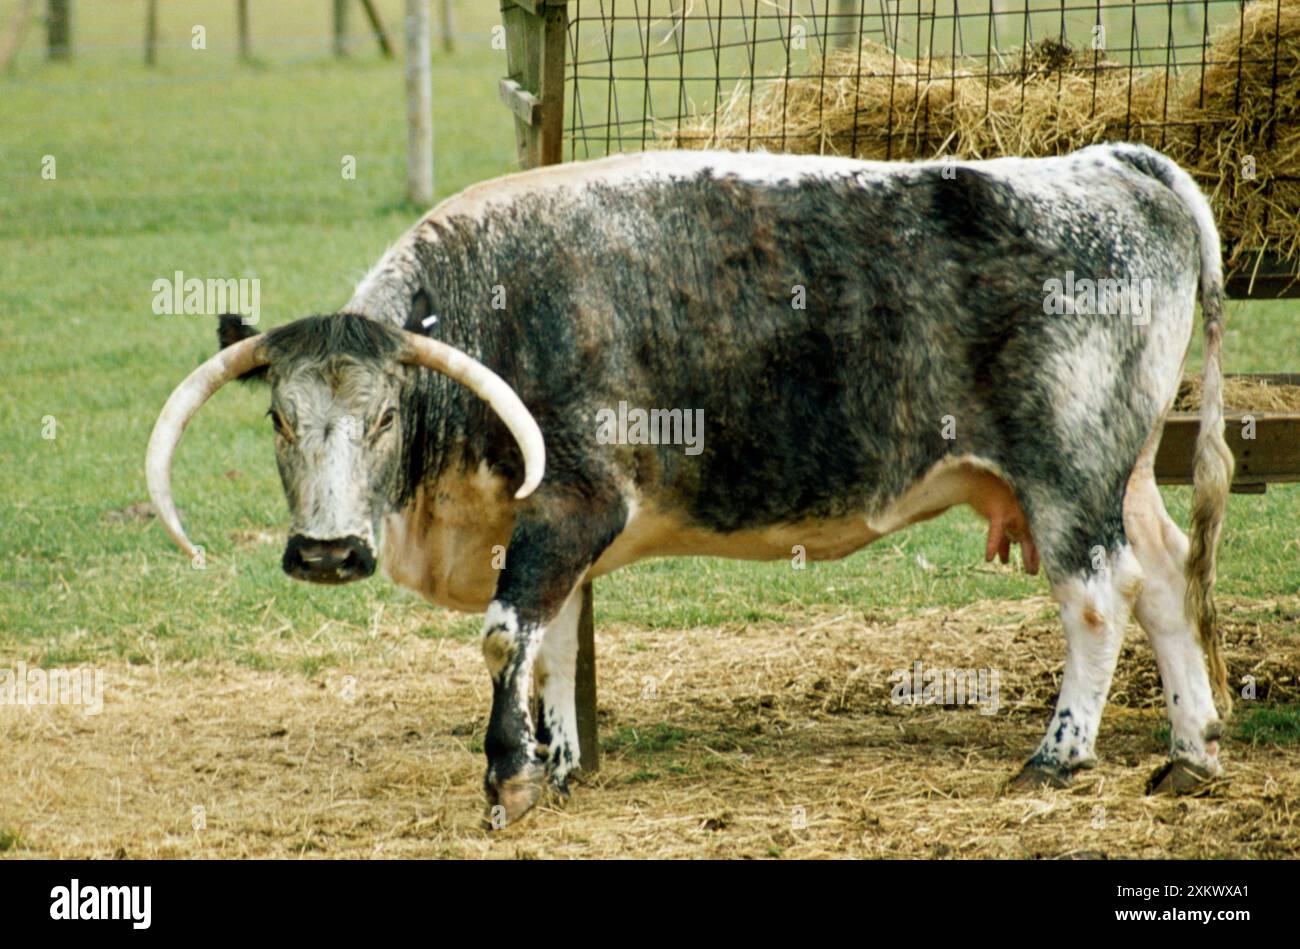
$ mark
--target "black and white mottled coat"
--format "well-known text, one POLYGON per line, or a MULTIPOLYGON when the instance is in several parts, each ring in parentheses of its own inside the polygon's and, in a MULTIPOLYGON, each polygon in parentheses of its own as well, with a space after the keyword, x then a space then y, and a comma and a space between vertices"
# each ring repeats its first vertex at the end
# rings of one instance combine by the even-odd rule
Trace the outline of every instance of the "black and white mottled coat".
MULTIPOLYGON (((1057 712, 1020 781, 1059 783, 1094 761, 1094 742, 1125 625, 1132 611, 1152 639, 1172 718, 1173 757, 1156 784, 1179 787, 1217 771, 1218 712, 1225 691, 1209 591, 1230 466, 1217 401, 1221 284, 1218 240, 1206 201, 1186 173, 1149 148, 1098 145, 1061 158, 903 164, 761 154, 653 152, 533 171, 478 185, 436 207, 385 255, 334 320, 427 332, 491 367, 517 391, 546 436, 547 476, 530 499, 512 499, 522 477, 520 452, 498 419, 463 387, 425 370, 384 366, 383 330, 352 361, 398 377, 400 450, 394 473, 354 500, 360 530, 394 580, 456 609, 487 610, 484 647, 495 690, 486 742, 488 796, 512 821, 532 807, 546 777, 561 790, 578 758, 573 691, 579 584, 647 556, 706 554, 742 558, 841 557, 881 536, 965 502, 991 519, 990 551, 1015 540, 1046 569, 1070 645, 1057 712), (1152 475, 1152 458, 1191 340, 1199 288, 1208 339, 1206 401, 1191 544, 1164 511, 1152 475), (698 412, 704 428, 696 454, 677 444, 611 444, 598 436, 601 418, 621 406, 698 412), (1113 290, 1057 313, 1044 303, 1051 281, 1119 281, 1144 288, 1142 314, 1092 312, 1116 301, 1113 290), (543 712, 534 722, 528 696, 536 689, 543 712)), ((271 332, 281 361, 291 362, 307 332, 337 340, 343 356, 354 335, 298 323, 271 332)))

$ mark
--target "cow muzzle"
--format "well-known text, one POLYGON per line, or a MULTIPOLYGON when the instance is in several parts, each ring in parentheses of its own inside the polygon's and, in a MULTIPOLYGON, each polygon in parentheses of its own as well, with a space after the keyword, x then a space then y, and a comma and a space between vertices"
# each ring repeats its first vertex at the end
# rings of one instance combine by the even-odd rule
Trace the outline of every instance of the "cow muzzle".
POLYGON ((283 570, 293 578, 321 584, 341 584, 370 577, 374 572, 376 563, 374 555, 369 546, 362 538, 355 536, 324 540, 296 534, 290 537, 282 561, 283 570))

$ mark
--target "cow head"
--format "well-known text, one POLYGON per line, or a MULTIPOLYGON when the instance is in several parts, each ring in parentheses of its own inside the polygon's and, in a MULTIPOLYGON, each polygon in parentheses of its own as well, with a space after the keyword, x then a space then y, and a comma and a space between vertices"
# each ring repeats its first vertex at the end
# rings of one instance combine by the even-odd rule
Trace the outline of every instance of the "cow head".
POLYGON ((170 535, 188 554, 197 553, 181 527, 170 491, 170 460, 185 425, 214 391, 232 379, 264 378, 271 388, 270 416, 280 474, 291 516, 290 534, 281 565, 289 576, 318 583, 345 583, 372 575, 376 562, 376 535, 381 518, 397 504, 403 452, 403 396, 414 373, 433 369, 470 388, 496 411, 521 446, 526 474, 515 497, 524 498, 539 484, 544 468, 543 438, 532 416, 507 383, 472 357, 446 344, 356 315, 337 314, 303 319, 260 335, 234 317, 223 317, 219 333, 222 349, 181 383, 162 410, 150 440, 145 472, 154 506, 170 535))

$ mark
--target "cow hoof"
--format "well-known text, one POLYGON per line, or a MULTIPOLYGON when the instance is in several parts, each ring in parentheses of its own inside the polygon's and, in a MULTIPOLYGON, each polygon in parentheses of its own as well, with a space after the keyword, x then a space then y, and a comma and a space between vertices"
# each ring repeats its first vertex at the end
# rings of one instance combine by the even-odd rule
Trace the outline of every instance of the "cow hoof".
POLYGON ((483 818, 483 825, 485 830, 500 830, 522 819, 537 803, 545 789, 544 768, 539 763, 531 762, 516 774, 497 785, 490 781, 486 783, 488 805, 483 818))
POLYGON ((567 803, 571 796, 571 792, 566 775, 557 779, 554 775, 548 781, 548 789, 550 793, 550 797, 561 804, 567 803))
POLYGON ((1025 764, 1017 775, 1008 782, 1005 790, 1009 793, 1017 793, 1049 788, 1063 789, 1069 786, 1072 780, 1072 773, 1032 762, 1025 764))
POLYGON ((1215 781, 1218 776, 1213 770, 1182 759, 1170 759, 1154 771, 1146 785, 1146 795, 1166 794, 1183 795, 1202 793, 1207 790, 1215 781))

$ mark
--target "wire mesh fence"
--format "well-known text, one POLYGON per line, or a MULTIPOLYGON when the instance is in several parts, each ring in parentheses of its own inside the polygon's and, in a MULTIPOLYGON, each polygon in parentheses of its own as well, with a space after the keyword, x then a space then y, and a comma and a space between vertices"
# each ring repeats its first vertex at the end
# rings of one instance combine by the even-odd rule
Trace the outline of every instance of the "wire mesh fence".
MULTIPOLYGON (((1160 73, 1162 97, 1156 115, 1135 111, 1142 103, 1129 100, 1123 122, 1127 129, 1187 123, 1188 118, 1170 115, 1169 104, 1190 88, 1203 95, 1207 68, 1214 65, 1212 38, 1225 25, 1242 29, 1247 6, 1235 0, 1131 0, 1112 4, 1093 0, 668 0, 575 0, 570 4, 567 130, 569 158, 583 158, 650 145, 685 131, 720 147, 845 151, 867 138, 861 125, 870 117, 862 98, 876 94, 883 78, 886 94, 905 95, 921 104, 902 126, 882 130, 889 158, 932 157, 936 143, 922 128, 936 110, 917 91, 943 83, 982 84, 989 110, 996 106, 995 87, 1054 74, 1063 95, 1067 79, 1088 78, 1096 95, 1067 105, 1084 109, 1078 120, 1092 118, 1104 86, 1122 78, 1126 87, 1151 74, 1160 73), (787 113, 794 90, 822 106, 845 93, 857 100, 849 115, 850 148, 813 146, 839 143, 791 140, 814 135, 806 116, 787 113), (787 96, 775 102, 761 95, 777 81, 787 96)), ((1278 49, 1248 49, 1246 64, 1276 65, 1278 49)), ((1266 0, 1279 16, 1285 0, 1266 0)))
POLYGON ((1061 154, 1095 142, 1124 140, 1158 147, 1185 166, 1211 191, 1232 267, 1257 266, 1264 254, 1289 261, 1287 272, 1300 272, 1300 0, 853 0, 573 0, 569 7, 565 153, 571 160, 660 146, 824 153, 884 160, 1061 154))

